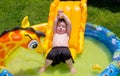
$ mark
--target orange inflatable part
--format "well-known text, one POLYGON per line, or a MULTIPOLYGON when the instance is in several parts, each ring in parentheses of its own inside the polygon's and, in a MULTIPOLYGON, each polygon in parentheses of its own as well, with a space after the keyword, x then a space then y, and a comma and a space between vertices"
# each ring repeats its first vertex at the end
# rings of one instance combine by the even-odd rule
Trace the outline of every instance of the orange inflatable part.
POLYGON ((20 46, 25 48, 28 49, 33 50, 37 52, 42 53, 43 51, 42 45, 41 44, 40 37, 38 37, 38 35, 35 31, 34 29, 33 31, 31 27, 30 29, 30 24, 28 20, 28 19, 27 15, 23 20, 22 22, 22 26, 21 27, 23 28, 17 28, 10 31, 4 31, 0 36, 0 67, 4 66, 5 68, 5 62, 8 57, 14 50, 15 49, 18 47, 20 47, 20 46))

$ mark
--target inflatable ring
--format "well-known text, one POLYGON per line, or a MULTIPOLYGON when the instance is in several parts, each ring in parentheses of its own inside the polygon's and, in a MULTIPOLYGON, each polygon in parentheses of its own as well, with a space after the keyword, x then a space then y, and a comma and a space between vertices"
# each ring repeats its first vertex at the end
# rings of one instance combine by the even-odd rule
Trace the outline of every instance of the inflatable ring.
POLYGON ((109 51, 112 55, 113 56, 112 61, 100 74, 97 75, 99 76, 118 76, 120 72, 119 65, 120 67, 120 40, 114 33, 107 29, 101 26, 96 25, 87 23, 86 25, 85 36, 91 37, 103 43, 109 50, 109 51))

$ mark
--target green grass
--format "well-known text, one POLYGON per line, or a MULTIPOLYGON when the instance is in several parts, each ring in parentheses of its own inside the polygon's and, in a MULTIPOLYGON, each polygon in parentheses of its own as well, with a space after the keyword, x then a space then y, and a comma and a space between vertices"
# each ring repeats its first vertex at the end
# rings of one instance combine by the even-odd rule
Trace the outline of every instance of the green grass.
MULTIPOLYGON (((15 27, 16 26, 20 26, 21 24, 22 19, 27 15, 28 17, 29 15, 29 19, 31 24, 32 25, 40 23, 47 22, 49 12, 49 8, 50 4, 52 1, 53 0, 1 0, 0 3, 0 33, 4 31, 6 29, 10 29, 15 27)), ((119 33, 120 25, 120 7, 119 5, 115 7, 116 6, 111 5, 110 7, 110 3, 109 1, 109 6, 105 6, 100 4, 96 2, 93 3, 95 4, 90 3, 88 7, 88 18, 87 22, 89 22, 93 24, 102 25, 107 28, 114 32, 119 38, 120 36, 120 31, 119 33)), ((106 4, 108 3, 103 3, 106 4)))
MULTIPOLYGON (((114 7, 115 11, 116 12, 112 12, 112 10, 107 9, 102 7, 102 8, 95 7, 91 6, 89 6, 88 9, 88 21, 87 22, 94 24, 101 25, 105 27, 113 32, 119 37, 120 37, 120 30, 119 32, 120 26, 120 7, 118 10, 119 12, 117 12, 117 11, 114 7)), ((111 9, 113 9, 112 7, 111 9)))
POLYGON ((31 25, 40 23, 47 22, 47 20, 49 12, 49 7, 52 0, 43 0, 45 1, 41 0, 1 0, 0 3, 0 32, 4 31, 6 29, 10 29, 15 27, 16 26, 20 26, 21 24, 22 19, 27 15, 28 17, 29 15, 29 18, 31 25))

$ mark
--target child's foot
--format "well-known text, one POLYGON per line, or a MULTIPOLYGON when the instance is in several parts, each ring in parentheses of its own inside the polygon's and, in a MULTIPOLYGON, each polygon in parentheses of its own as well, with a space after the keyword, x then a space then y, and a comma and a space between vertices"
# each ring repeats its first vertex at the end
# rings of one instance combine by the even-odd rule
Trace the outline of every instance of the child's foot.
POLYGON ((76 70, 73 66, 70 70, 71 73, 74 74, 76 73, 76 70))
POLYGON ((43 66, 39 71, 39 73, 41 73, 45 72, 45 68, 43 66))

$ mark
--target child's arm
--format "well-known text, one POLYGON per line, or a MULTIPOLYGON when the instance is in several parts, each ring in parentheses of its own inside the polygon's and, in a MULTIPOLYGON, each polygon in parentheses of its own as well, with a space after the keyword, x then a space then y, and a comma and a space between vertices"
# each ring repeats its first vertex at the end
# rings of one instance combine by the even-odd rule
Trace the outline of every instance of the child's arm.
POLYGON ((56 29, 58 20, 58 17, 56 17, 54 21, 53 32, 54 33, 56 33, 56 29))
POLYGON ((70 36, 71 30, 71 22, 69 18, 63 13, 63 17, 67 25, 67 32, 68 36, 70 36))

